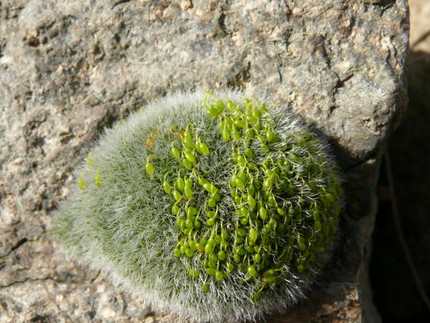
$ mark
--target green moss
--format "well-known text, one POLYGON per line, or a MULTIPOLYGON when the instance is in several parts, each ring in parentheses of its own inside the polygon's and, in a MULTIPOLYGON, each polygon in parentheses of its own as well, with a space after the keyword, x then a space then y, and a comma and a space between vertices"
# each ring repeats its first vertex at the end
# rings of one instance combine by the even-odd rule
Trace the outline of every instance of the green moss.
POLYGON ((245 99, 235 92, 217 96, 198 94, 175 97, 153 105, 123 122, 116 128, 108 132, 91 154, 79 178, 80 191, 62 209, 56 223, 55 231, 67 252, 94 267, 106 270, 135 292, 148 296, 155 305, 169 308, 178 314, 206 320, 234 320, 251 319, 260 314, 293 303, 301 297, 328 256, 332 240, 337 230, 341 193, 337 170, 323 143, 280 108, 270 108, 256 100, 245 99))

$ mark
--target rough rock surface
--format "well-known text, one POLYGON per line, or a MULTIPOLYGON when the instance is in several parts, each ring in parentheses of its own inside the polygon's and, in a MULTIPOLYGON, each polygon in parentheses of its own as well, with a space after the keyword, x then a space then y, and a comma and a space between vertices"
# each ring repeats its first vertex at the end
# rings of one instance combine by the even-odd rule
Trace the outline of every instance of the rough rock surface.
POLYGON ((345 177, 346 205, 339 245, 334 258, 307 301, 269 319, 278 322, 355 322, 361 319, 378 319, 368 302, 369 298, 358 277, 365 277, 365 246, 372 227, 375 200, 374 195, 381 145, 397 124, 406 106, 406 96, 403 76, 408 42, 408 9, 406 0, 203 1, 89 0, 6 0, 0 2, 0 166, 0 322, 170 322, 177 319, 166 313, 154 313, 144 300, 131 296, 109 283, 104 275, 79 266, 58 252, 58 244, 47 234, 52 224, 53 211, 68 195, 75 169, 104 128, 149 101, 173 92, 196 89, 238 88, 250 95, 269 92, 274 103, 286 105, 327 137, 333 145, 345 177))
POLYGON ((416 280, 419 276, 421 288, 429 295, 430 287, 430 236, 427 231, 430 226, 429 208, 430 210, 430 192, 427 187, 430 182, 430 170, 427 166, 430 162, 430 135, 428 130, 430 123, 430 26, 429 22, 430 12, 430 0, 409 0, 411 28, 410 33, 410 51, 407 65, 409 102, 407 111, 400 126, 387 144, 386 152, 389 156, 390 172, 386 168, 387 160, 383 161, 380 178, 377 189, 378 195, 378 209, 372 241, 372 258, 370 264, 371 279, 374 290, 374 299, 383 321, 390 322, 424 322, 428 321, 430 312, 417 286, 416 280), (396 228, 396 217, 393 209, 397 209, 402 233, 417 273, 413 275, 407 257, 403 251, 402 243, 396 228), (388 173, 392 174, 391 186, 388 181, 388 173), (396 282, 394 287, 392 281, 396 282))

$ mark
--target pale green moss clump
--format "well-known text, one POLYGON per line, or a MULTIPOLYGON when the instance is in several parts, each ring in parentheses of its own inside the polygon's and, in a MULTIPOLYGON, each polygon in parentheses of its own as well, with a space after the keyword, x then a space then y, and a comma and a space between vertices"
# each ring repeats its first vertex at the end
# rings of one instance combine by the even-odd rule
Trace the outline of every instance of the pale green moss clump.
POLYGON ((262 314, 292 304, 301 298, 319 270, 327 260, 331 243, 338 227, 341 193, 337 170, 325 144, 282 109, 269 107, 257 100, 244 99, 238 93, 204 94, 195 93, 170 97, 148 107, 109 130, 89 156, 78 182, 79 191, 62 208, 56 222, 55 232, 62 242, 64 249, 78 260, 109 273, 131 291, 146 296, 158 309, 166 308, 177 314, 199 320, 230 321, 253 319, 262 314))

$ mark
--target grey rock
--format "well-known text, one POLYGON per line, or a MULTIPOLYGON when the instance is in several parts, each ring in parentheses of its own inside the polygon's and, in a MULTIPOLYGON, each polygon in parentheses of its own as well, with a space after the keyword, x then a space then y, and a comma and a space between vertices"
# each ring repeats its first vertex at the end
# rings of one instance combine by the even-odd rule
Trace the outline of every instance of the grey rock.
POLYGON ((153 320, 169 322, 176 319, 165 313, 154 313, 142 300, 122 292, 101 274, 95 273, 63 257, 56 242, 46 234, 52 225, 52 212, 67 196, 74 177, 74 171, 103 129, 148 102, 173 92, 200 89, 219 89, 230 87, 243 90, 247 95, 269 94, 275 104, 284 105, 304 119, 330 141, 344 173, 346 194, 346 209, 343 222, 343 239, 350 239, 349 243, 340 243, 334 258, 335 265, 329 266, 321 284, 309 296, 309 300, 271 319, 282 322, 339 320, 352 323, 364 317, 357 272, 363 260, 363 248, 367 242, 359 230, 371 231, 375 207, 375 188, 381 148, 403 115, 407 100, 404 79, 404 69, 408 43, 408 9, 406 0, 362 1, 332 0, 274 1, 178 1, 13 0, 0 2, 0 155, 0 322, 61 321, 127 322, 153 320))

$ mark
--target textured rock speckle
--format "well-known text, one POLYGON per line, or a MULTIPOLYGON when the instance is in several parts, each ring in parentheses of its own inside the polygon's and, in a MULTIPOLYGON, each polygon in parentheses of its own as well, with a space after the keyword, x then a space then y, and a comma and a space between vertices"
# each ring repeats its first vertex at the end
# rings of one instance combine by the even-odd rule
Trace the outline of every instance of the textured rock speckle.
POLYGON ((297 321, 302 312, 312 321, 358 321, 362 312, 356 275, 364 242, 356 231, 359 224, 349 218, 373 217, 374 208, 374 189, 381 145, 398 123, 406 106, 406 94, 403 76, 408 42, 408 9, 406 0, 381 1, 312 0, 302 1, 111 1, 17 0, 0 2, 0 107, 3 115, 0 121, 0 322, 57 321, 129 322, 146 321, 170 322, 175 319, 164 313, 154 313, 140 300, 121 293, 103 277, 63 257, 58 246, 46 233, 52 226, 52 212, 67 196, 75 175, 74 171, 103 129, 149 101, 177 91, 233 87, 242 90, 248 95, 268 93, 276 104, 284 105, 301 116, 329 139, 343 168, 347 191, 346 198, 345 234, 353 236, 356 259, 350 259, 351 250, 340 244, 337 260, 340 269, 310 295, 309 300, 273 319, 282 322, 297 321))

